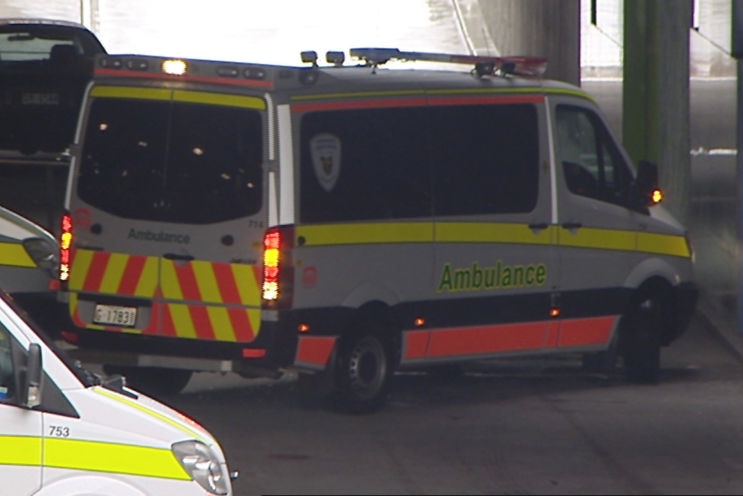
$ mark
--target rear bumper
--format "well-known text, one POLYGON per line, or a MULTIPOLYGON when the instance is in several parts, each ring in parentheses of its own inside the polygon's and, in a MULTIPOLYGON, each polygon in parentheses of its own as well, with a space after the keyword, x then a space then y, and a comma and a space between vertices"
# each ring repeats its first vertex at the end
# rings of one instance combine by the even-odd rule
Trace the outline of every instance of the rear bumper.
POLYGON ((280 330, 279 326, 272 322, 263 323, 258 337, 251 343, 217 341, 136 334, 107 330, 87 329, 74 326, 68 319, 61 336, 66 342, 74 347, 70 354, 84 362, 128 366, 155 366, 195 370, 260 374, 255 372, 263 370, 267 376, 293 362, 296 346, 296 337, 289 336, 280 330))

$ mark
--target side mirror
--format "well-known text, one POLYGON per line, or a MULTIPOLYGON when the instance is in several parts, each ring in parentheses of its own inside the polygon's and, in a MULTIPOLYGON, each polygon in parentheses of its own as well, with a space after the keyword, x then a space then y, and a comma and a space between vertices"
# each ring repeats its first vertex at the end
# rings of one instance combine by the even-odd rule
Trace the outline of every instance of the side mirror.
POLYGON ((662 192, 658 186, 658 169, 657 164, 644 160, 638 162, 637 175, 632 190, 632 203, 639 208, 645 208, 659 204, 662 200, 663 196, 662 192))
POLYGON ((42 367, 42 357, 41 348, 38 343, 32 343, 29 347, 23 387, 23 405, 28 408, 33 408, 41 404, 41 389, 42 367))

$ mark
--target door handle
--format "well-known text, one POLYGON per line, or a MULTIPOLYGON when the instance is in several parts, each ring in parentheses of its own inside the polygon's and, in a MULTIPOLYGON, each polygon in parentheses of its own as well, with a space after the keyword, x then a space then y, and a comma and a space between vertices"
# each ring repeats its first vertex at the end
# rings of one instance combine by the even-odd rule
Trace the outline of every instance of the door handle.
POLYGON ((181 254, 171 253, 166 253, 162 255, 166 259, 171 260, 190 261, 194 259, 194 256, 181 254))
POLYGON ((549 224, 545 222, 541 223, 532 223, 528 224, 528 227, 532 230, 543 230, 548 228, 549 224))
POLYGON ((578 222, 566 222, 561 225, 565 229, 571 230, 578 229, 582 227, 582 223, 578 222))

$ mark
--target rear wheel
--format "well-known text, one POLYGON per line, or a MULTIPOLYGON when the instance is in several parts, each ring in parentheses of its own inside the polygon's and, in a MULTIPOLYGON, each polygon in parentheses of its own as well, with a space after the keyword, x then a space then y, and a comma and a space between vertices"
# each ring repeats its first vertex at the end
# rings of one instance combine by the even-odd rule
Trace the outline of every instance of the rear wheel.
POLYGON ((352 413, 365 413, 374 411, 381 407, 386 401, 389 390, 389 386, 394 367, 390 358, 389 343, 377 334, 367 332, 344 337, 340 344, 335 371, 335 403, 337 408, 352 413))
POLYGON ((192 371, 181 369, 175 369, 156 367, 141 367, 113 366, 105 365, 104 370, 108 375, 119 374, 125 377, 127 386, 146 394, 155 397, 171 396, 180 393, 187 385, 192 375, 192 371))
POLYGON ((660 354, 662 329, 669 323, 671 306, 670 294, 664 286, 658 285, 650 285, 640 289, 633 298, 629 312, 625 317, 626 321, 623 325, 622 346, 622 355, 626 380, 637 383, 656 383, 660 375, 660 354))

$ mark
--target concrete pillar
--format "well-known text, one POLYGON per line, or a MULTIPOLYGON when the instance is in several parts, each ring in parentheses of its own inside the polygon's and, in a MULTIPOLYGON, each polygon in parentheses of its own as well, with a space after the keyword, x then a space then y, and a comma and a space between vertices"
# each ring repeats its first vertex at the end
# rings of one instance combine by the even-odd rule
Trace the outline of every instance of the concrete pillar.
POLYGON ((548 66, 545 77, 561 80, 580 85, 580 0, 479 0, 480 8, 483 14, 489 33, 501 55, 525 55, 544 56, 548 58, 548 66))
POLYGON ((623 110, 623 139, 625 147, 634 161, 645 159, 655 162, 659 165, 660 184, 666 195, 665 206, 684 224, 689 217, 691 192, 690 169, 689 40, 692 12, 692 0, 624 0, 623 110))

